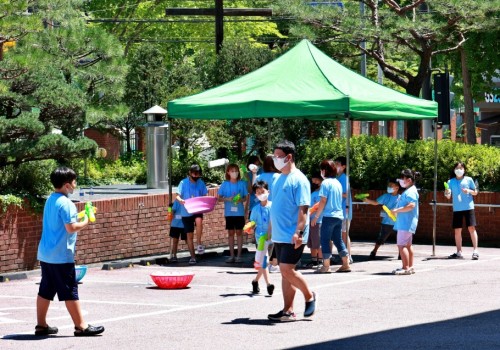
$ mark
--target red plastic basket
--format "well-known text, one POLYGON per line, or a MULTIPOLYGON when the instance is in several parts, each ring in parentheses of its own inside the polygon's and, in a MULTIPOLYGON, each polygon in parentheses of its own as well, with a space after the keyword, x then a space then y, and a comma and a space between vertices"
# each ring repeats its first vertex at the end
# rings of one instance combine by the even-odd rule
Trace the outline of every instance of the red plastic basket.
POLYGON ((177 289, 186 288, 194 278, 194 274, 178 274, 168 273, 170 274, 162 273, 155 273, 150 275, 153 281, 159 288, 164 289, 177 289))
POLYGON ((213 211, 217 202, 217 198, 212 196, 204 196, 191 198, 186 199, 184 206, 188 213, 193 214, 205 213, 213 211))

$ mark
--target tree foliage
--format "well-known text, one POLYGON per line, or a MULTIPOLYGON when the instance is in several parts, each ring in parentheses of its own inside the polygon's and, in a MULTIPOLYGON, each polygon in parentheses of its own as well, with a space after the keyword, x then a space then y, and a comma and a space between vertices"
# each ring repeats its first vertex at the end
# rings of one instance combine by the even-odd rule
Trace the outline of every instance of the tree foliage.
MULTIPOLYGON (((409 94, 419 97, 423 85, 430 74, 432 66, 432 60, 442 55, 457 51, 464 45, 470 35, 487 31, 497 27, 500 0, 451 0, 447 1, 433 0, 345 0, 343 9, 337 6, 310 6, 308 1, 298 0, 278 0, 277 11, 283 14, 290 14, 297 18, 297 24, 291 26, 290 31, 297 35, 307 36, 324 46, 328 46, 335 57, 341 60, 356 55, 364 54, 381 67, 384 77, 403 89, 409 94), (363 4, 364 14, 360 14, 360 3, 363 4)), ((415 131, 418 136, 418 126, 412 125, 409 131, 415 131)))
MULTIPOLYGON (((95 142, 80 135, 87 122, 86 117, 87 108, 91 106, 96 109, 104 110, 121 98, 123 91, 122 84, 126 67, 122 59, 123 54, 120 45, 111 35, 96 27, 87 25, 81 8, 83 1, 38 0, 34 1, 2 1, 0 11, 3 16, 0 26, 0 42, 15 41, 15 45, 5 52, 0 63, 0 171, 5 174, 25 163, 49 159, 65 162, 69 159, 91 155, 96 146, 95 142)), ((13 188, 15 184, 5 184, 13 188)))

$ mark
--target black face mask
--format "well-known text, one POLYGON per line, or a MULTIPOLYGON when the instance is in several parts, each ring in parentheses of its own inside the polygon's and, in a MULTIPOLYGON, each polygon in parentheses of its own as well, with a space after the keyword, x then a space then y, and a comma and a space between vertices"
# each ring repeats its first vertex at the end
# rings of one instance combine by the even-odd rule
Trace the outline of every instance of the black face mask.
POLYGON ((191 176, 190 176, 192 180, 196 182, 196 181, 202 177, 199 176, 195 176, 197 177, 191 176))
POLYGON ((314 191, 317 190, 320 186, 317 184, 313 184, 315 183, 311 184, 311 188, 313 192, 314 191))

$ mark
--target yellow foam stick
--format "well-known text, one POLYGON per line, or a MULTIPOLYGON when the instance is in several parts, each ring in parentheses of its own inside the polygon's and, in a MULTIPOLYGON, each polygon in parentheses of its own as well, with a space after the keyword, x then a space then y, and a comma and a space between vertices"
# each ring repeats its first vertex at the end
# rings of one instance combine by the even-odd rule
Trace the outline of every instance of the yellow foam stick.
POLYGON ((243 231, 246 233, 249 233, 252 228, 256 225, 256 222, 255 221, 251 221, 249 222, 243 227, 243 231))
POLYGON ((382 207, 383 209, 391 219, 391 220, 396 221, 396 216, 394 216, 390 210, 384 205, 382 207))

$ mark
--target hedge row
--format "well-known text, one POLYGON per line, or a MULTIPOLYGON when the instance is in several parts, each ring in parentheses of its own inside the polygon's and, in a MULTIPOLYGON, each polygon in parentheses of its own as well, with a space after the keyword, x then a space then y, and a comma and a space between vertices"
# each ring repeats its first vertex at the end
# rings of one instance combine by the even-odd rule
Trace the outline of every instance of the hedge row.
MULTIPOLYGON (((353 188, 364 190, 371 189, 384 189, 388 178, 399 176, 401 170, 408 168, 421 172, 422 176, 418 187, 429 190, 433 190, 435 156, 434 155, 434 140, 418 141, 412 143, 381 136, 367 136, 363 135, 350 138, 350 168, 351 184, 353 188)), ((470 145, 453 142, 449 140, 440 140, 438 144, 437 160, 438 190, 444 189, 443 182, 449 179, 454 165, 457 161, 464 161, 467 168, 466 175, 478 180, 481 190, 500 191, 500 148, 484 145, 470 145)), ((306 173, 310 175, 315 171, 319 170, 319 163, 325 159, 334 159, 339 156, 346 156, 346 139, 342 138, 314 140, 307 142, 299 149, 297 164, 306 173)))

